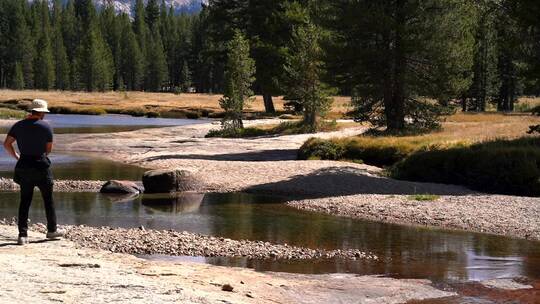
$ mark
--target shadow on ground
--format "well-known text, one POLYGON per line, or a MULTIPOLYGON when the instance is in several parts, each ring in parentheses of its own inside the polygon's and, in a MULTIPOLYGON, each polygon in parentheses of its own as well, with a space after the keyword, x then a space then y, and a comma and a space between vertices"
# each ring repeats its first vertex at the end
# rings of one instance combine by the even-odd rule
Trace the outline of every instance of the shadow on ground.
MULTIPOLYGON (((40 240, 32 241, 28 242, 31 244, 38 244, 50 242, 61 241, 58 239, 44 239, 40 240)), ((13 242, 4 243, 0 243, 0 248, 3 247, 14 246, 18 246, 17 242, 15 241, 11 241, 13 242)), ((5 241, 9 241, 6 239, 2 240, 5 241)))
POLYGON ((250 152, 228 154, 206 155, 198 154, 176 155, 163 155, 147 158, 146 161, 153 161, 171 159, 199 159, 203 160, 226 161, 278 161, 297 160, 297 149, 278 149, 276 150, 266 150, 250 152))
POLYGON ((421 194, 448 195, 468 195, 476 193, 460 186, 410 182, 397 180, 373 175, 364 170, 353 167, 330 167, 315 171, 307 175, 297 175, 287 180, 253 186, 245 190, 249 192, 283 194, 294 193, 303 198, 318 198, 364 194, 406 195, 421 194))

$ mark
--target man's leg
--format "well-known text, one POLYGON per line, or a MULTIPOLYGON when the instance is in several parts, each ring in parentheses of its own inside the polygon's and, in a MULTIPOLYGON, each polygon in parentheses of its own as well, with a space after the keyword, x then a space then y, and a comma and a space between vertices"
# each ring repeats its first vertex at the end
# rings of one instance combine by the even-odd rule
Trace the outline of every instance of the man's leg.
POLYGON ((29 211, 33 197, 34 185, 30 184, 22 183, 20 185, 20 201, 18 217, 18 221, 19 237, 27 237, 28 225, 28 221, 29 211))
POLYGON ((47 221, 47 228, 48 232, 57 232, 57 222, 53 198, 53 184, 49 182, 45 183, 40 183, 38 186, 39 189, 43 198, 46 213, 47 221))

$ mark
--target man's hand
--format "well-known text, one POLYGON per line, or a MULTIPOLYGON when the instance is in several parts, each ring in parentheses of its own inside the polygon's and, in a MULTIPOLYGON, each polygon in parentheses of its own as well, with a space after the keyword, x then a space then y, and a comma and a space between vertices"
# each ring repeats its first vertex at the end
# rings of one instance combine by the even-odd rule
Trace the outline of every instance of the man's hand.
POLYGON ((48 142, 50 143, 47 143, 46 148, 46 155, 49 155, 52 151, 53 147, 53 143, 52 142, 48 142))
POLYGON ((16 139, 13 137, 8 135, 5 140, 4 143, 4 147, 8 154, 15 158, 17 160, 19 160, 19 155, 14 148, 13 145, 15 143, 16 139))

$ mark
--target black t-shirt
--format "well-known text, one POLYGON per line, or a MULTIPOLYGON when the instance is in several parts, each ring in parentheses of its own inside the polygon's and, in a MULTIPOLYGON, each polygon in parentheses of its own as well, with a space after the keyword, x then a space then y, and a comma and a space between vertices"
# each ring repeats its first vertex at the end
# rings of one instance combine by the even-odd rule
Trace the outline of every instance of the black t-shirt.
POLYGON ((32 119, 25 119, 14 124, 9 131, 8 135, 16 139, 19 150, 21 155, 34 156, 43 156, 46 152, 46 147, 47 143, 51 143, 53 140, 53 131, 50 125, 46 122, 42 120, 32 119))

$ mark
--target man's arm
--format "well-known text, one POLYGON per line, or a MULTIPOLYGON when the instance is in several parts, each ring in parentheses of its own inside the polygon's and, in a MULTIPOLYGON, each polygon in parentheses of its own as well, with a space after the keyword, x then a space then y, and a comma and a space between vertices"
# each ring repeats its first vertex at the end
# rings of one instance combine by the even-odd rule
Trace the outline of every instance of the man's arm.
POLYGON ((53 146, 53 142, 48 142, 46 146, 46 154, 48 155, 52 152, 53 146))
POLYGON ((15 143, 16 139, 13 137, 8 135, 5 140, 4 143, 4 147, 5 149, 8 153, 10 155, 16 159, 18 160, 19 159, 19 155, 14 148, 13 145, 15 143))

